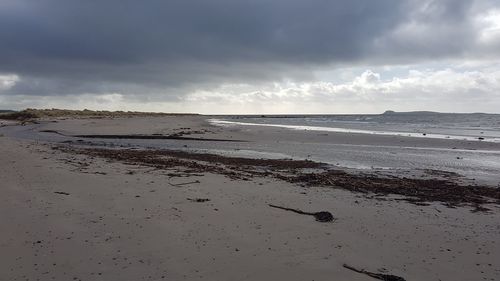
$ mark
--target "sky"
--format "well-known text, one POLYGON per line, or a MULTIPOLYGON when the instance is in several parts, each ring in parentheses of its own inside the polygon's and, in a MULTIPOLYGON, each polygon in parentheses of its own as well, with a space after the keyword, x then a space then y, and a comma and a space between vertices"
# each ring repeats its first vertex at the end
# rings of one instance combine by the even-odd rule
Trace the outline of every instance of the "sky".
POLYGON ((500 0, 254 0, 250 1, 228 0, 0 0, 0 109, 51 108, 172 112, 191 112, 209 114, 290 114, 380 113, 386 110, 404 111, 423 110, 446 112, 481 112, 500 113, 500 0))

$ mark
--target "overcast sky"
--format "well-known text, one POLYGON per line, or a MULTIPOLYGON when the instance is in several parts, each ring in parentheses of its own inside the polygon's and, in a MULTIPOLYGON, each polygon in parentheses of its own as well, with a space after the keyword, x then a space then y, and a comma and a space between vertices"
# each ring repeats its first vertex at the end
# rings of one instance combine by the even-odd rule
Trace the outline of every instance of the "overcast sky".
POLYGON ((500 0, 255 0, 249 1, 227 0, 147 0, 0 0, 0 108, 22 109, 27 107, 215 113, 376 113, 390 109, 398 111, 425 110, 452 112, 500 112, 500 0))

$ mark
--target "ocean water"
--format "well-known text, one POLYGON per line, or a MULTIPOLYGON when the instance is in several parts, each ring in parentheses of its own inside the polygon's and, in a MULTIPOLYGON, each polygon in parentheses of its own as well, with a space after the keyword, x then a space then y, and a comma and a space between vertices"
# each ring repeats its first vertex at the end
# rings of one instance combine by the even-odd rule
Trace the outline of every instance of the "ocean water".
POLYGON ((368 134, 395 135, 428 138, 438 138, 472 140, 491 142, 500 142, 500 114, 492 114, 474 113, 470 114, 450 113, 418 112, 399 113, 391 112, 376 115, 262 115, 258 116, 252 115, 240 116, 214 116, 211 122, 217 125, 226 125, 261 126, 278 127, 300 130, 342 132, 368 134))

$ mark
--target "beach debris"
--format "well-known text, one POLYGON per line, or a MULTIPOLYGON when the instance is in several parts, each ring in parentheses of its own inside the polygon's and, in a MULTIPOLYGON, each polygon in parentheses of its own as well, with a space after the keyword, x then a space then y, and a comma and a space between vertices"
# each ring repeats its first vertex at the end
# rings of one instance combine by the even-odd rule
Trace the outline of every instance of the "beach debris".
POLYGON ((364 274, 376 279, 387 281, 407 281, 403 278, 398 276, 387 274, 375 273, 367 271, 362 269, 358 269, 353 267, 346 264, 343 264, 343 267, 356 272, 359 273, 364 274))
POLYGON ((327 171, 316 173, 296 173, 296 175, 287 176, 280 176, 279 178, 289 182, 303 183, 309 186, 327 186, 338 188, 346 189, 354 192, 383 195, 394 194, 406 196, 400 200, 419 205, 417 204, 432 202, 441 202, 447 206, 451 207, 468 205, 497 204, 500 202, 500 189, 486 186, 474 185, 462 185, 455 180, 452 176, 445 176, 443 173, 443 179, 438 178, 424 179, 401 177, 390 178, 367 174, 351 174, 341 171, 327 171))
POLYGON ((61 191, 57 191, 53 193, 64 195, 70 195, 70 193, 65 192, 61 191))
MULTIPOLYGON (((461 176, 452 172, 432 170, 425 170, 432 178, 415 178, 400 176, 390 176, 362 173, 352 173, 331 167, 324 163, 307 160, 273 159, 259 159, 223 156, 214 154, 172 150, 159 150, 153 149, 141 150, 94 148, 79 148, 67 146, 53 146, 50 148, 66 152, 80 154, 133 164, 146 166, 169 171, 173 169, 177 171, 165 174, 169 177, 180 177, 203 176, 207 173, 220 174, 234 180, 248 179, 265 177, 278 179, 308 188, 320 186, 346 190, 367 195, 375 194, 379 197, 392 194, 405 196, 399 200, 419 205, 431 202, 440 202, 450 208, 460 206, 472 206, 489 204, 500 205, 500 188, 475 184, 465 184, 459 182, 461 176)), ((480 213, 485 210, 481 208, 476 208, 480 213)))
POLYGON ((474 209, 470 211, 474 213, 481 212, 487 212, 491 211, 491 209, 484 207, 478 204, 476 204, 475 206, 474 204, 474 209))
POLYGON ((314 216, 317 222, 330 222, 334 220, 333 216, 330 212, 326 211, 314 212, 307 212, 297 209, 289 208, 275 205, 269 204, 270 207, 276 208, 288 211, 294 212, 299 214, 306 215, 314 216))
POLYGON ((39 132, 47 133, 51 133, 63 135, 61 133, 55 130, 40 130, 39 132))
POLYGON ((200 183, 200 181, 199 180, 196 180, 194 181, 187 182, 181 183, 174 184, 170 183, 168 184, 175 187, 191 184, 200 183))
POLYGON ((188 198, 186 199, 192 202, 194 202, 201 203, 210 201, 210 199, 206 198, 188 198))

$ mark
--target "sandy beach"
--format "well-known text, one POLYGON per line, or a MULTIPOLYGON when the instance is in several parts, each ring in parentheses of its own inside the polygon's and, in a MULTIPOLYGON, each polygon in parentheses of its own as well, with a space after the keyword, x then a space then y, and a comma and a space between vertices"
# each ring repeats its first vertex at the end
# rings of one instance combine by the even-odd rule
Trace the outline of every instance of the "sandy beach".
MULTIPOLYGON (((242 157, 246 149, 234 148, 234 154, 213 158, 166 154, 157 159, 137 152, 136 146, 160 149, 194 147, 203 152, 239 145, 243 148, 253 146, 288 145, 307 142, 318 144, 381 144, 402 143, 407 146, 498 151, 500 144, 495 143, 405 138, 392 136, 370 136, 336 133, 308 135, 303 132, 283 129, 223 127, 210 125, 205 116, 180 116, 113 118, 46 118, 25 126, 4 120, 0 129, 0 184, 2 194, 0 208, 0 280, 368 280, 376 280, 370 276, 347 269, 344 264, 374 273, 398 276, 408 280, 500 280, 500 205, 496 193, 488 193, 484 203, 473 193, 464 201, 427 195, 413 201, 394 190, 395 180, 387 180, 375 194, 362 188, 342 188, 296 180, 291 176, 317 172, 311 161, 249 163, 247 167, 226 157, 242 157), (311 212, 328 211, 335 217, 332 222, 320 223, 313 217, 270 207, 270 204, 311 212), (100 135, 126 135, 157 136, 149 139, 109 139, 92 138, 100 135)), ((436 173, 426 175, 425 179, 451 181, 458 186, 476 183, 467 177, 436 173)), ((484 181, 475 181, 495 189, 494 179, 486 177, 484 181)), ((397 179, 406 185, 423 183, 415 179, 397 179)), ((341 174, 341 178, 362 182, 359 177, 341 174)))
POLYGON ((109 1, 0 0, 0 281, 372 281, 500 281, 500 0, 428 1, 403 0, 269 1, 109 1))

